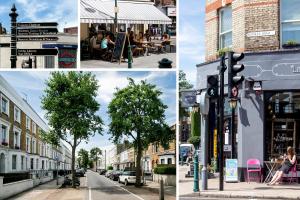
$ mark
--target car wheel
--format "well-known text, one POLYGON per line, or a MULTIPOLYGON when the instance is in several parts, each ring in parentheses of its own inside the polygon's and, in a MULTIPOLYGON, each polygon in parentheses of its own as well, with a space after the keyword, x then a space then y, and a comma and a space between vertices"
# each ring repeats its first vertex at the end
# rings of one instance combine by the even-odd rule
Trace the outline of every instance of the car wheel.
POLYGON ((126 178, 124 184, 126 187, 128 184, 128 182, 126 178))
POLYGON ((120 178, 118 179, 118 183, 121 183, 120 178))

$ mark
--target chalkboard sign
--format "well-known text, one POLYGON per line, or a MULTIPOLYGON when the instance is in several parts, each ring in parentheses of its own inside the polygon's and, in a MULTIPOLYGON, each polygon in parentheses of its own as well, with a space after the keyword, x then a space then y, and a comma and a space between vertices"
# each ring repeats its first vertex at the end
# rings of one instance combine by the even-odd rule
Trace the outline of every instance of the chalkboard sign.
POLYGON ((125 42, 126 39, 128 39, 126 33, 117 33, 115 44, 114 51, 113 50, 112 60, 115 59, 116 59, 120 62, 119 63, 121 62, 121 58, 123 53, 125 42))

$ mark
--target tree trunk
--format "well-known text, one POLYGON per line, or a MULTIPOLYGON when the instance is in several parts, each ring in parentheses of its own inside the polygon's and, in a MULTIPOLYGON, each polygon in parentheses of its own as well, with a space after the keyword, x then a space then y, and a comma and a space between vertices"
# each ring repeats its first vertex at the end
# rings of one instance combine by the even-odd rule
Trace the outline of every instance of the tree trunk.
POLYGON ((97 173, 97 158, 96 161, 96 170, 95 170, 97 173))
POLYGON ((141 165, 142 149, 141 142, 140 133, 137 133, 137 149, 136 166, 136 182, 135 186, 138 187, 142 186, 141 185, 141 165))
POLYGON ((72 181, 73 179, 72 183, 72 187, 75 188, 75 156, 76 144, 76 140, 74 137, 74 142, 72 148, 72 168, 71 166, 72 170, 71 168, 72 172, 72 181))

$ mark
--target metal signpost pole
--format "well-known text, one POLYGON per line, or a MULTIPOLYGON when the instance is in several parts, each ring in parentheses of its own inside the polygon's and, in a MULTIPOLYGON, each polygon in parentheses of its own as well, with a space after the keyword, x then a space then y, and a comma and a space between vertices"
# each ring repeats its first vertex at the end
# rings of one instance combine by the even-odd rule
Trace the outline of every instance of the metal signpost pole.
POLYGON ((234 120, 235 122, 234 118, 235 120, 235 109, 234 106, 231 110, 231 128, 230 126, 231 130, 231 159, 235 158, 235 133, 234 131, 235 127, 234 127, 235 125, 234 120))
POLYGON ((115 33, 119 32, 118 31, 118 7, 117 0, 115 0, 115 21, 114 19, 115 33))
POLYGON ((17 54, 17 48, 16 44, 17 40, 17 20, 18 14, 16 12, 17 9, 16 8, 14 3, 11 9, 12 12, 8 15, 11 17, 11 58, 10 56, 11 64, 11 68, 16 68, 17 54))
POLYGON ((219 174, 220 172, 219 179, 219 190, 222 191, 223 191, 224 187, 224 156, 223 158, 224 138, 223 128, 224 120, 224 73, 226 69, 225 62, 225 58, 226 57, 222 56, 221 61, 221 65, 219 70, 220 76, 220 88, 219 107, 219 111, 220 115, 219 120, 219 134, 220 132, 219 139, 219 174))

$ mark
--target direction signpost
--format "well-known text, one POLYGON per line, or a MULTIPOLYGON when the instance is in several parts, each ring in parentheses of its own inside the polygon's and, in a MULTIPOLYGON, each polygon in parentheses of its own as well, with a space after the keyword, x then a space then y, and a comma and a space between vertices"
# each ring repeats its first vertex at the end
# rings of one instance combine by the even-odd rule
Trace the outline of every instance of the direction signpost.
POLYGON ((58 54, 58 50, 56 49, 17 49, 17 55, 20 56, 52 56, 50 55, 54 56, 58 54))
POLYGON ((57 41, 58 39, 58 37, 18 37, 17 40, 19 42, 25 42, 40 41, 57 41))
POLYGON ((0 43, 0 48, 3 47, 10 47, 10 43, 0 43))
POLYGON ((28 28, 24 29, 17 29, 17 32, 18 36, 29 36, 27 35, 31 36, 36 35, 34 36, 41 35, 56 35, 58 33, 58 29, 56 28, 28 28))
POLYGON ((56 22, 37 22, 35 23, 17 23, 17 27, 54 27, 58 26, 58 23, 56 22))

